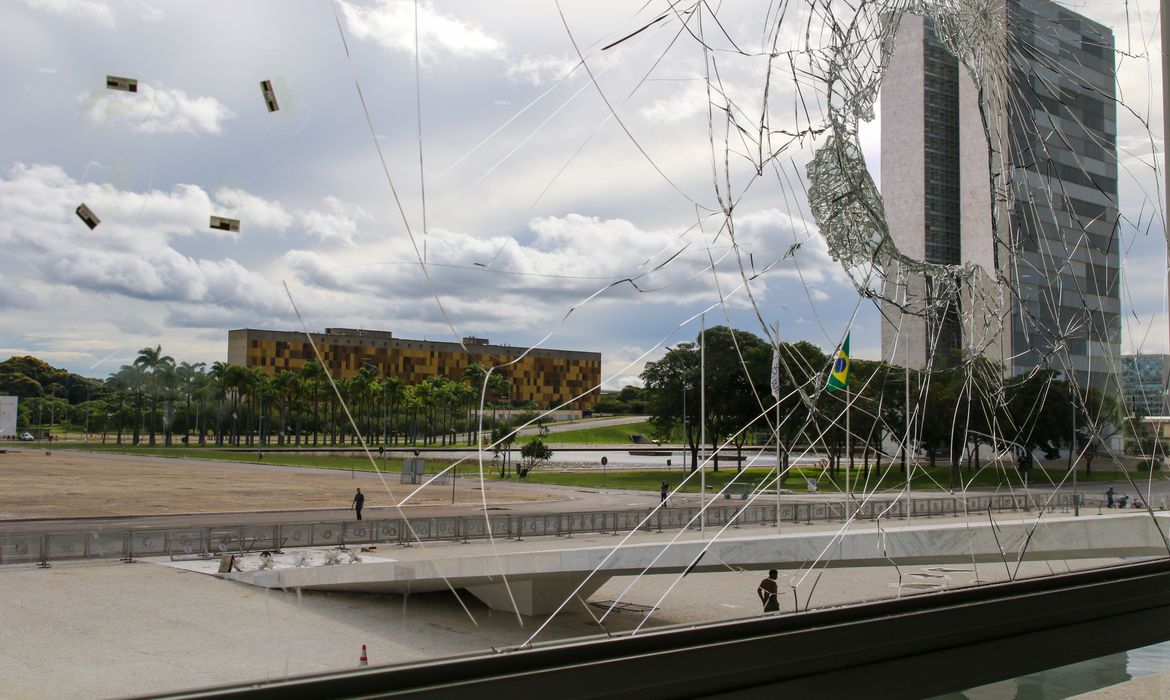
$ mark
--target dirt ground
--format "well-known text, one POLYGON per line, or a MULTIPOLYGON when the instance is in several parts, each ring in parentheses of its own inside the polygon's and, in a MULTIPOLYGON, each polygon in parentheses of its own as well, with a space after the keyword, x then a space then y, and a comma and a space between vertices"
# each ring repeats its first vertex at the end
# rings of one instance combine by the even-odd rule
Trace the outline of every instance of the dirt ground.
MULTIPOLYGON (((374 474, 358 473, 354 479, 348 471, 260 465, 193 459, 156 458, 65 450, 8 449, 0 455, 0 520, 31 518, 88 517, 349 507, 356 485, 367 494, 366 507, 392 505, 418 487, 399 484, 399 474, 387 474, 385 484, 374 474)), ((486 486, 491 503, 555 500, 564 498, 553 489, 526 485, 490 483, 486 486)), ((450 482, 444 486, 431 486, 409 499, 411 504, 451 504, 450 482)), ((478 481, 458 478, 455 491, 456 504, 478 503, 481 499, 478 481)))

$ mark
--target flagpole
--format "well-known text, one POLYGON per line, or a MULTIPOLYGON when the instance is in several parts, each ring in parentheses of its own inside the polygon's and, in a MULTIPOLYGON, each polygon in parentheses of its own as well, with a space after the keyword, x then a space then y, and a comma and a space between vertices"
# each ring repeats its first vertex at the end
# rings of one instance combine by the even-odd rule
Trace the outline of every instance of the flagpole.
MULTIPOLYGON (((1160 7, 1160 16, 1162 51, 1162 81, 1164 140, 1170 132, 1170 50, 1170 23, 1170 0, 1162 0, 1160 7)), ((1167 280, 1170 284, 1170 228, 1164 227, 1164 236, 1166 240, 1166 248, 1167 280)), ((1165 178, 1164 186, 1166 189, 1164 202, 1170 202, 1170 178, 1165 178)), ((1164 392, 1163 407, 1163 416, 1167 413, 1166 397, 1170 397, 1170 392, 1164 392)), ((1170 162, 1170 154, 1164 150, 1164 166, 1170 162)), ((1170 304, 1170 286, 1167 286, 1168 304, 1170 304)))
POLYGON ((905 468, 907 501, 906 520, 910 521, 913 507, 911 487, 912 483, 912 468, 910 447, 911 443, 910 410, 910 383, 908 342, 906 364, 904 368, 905 376, 905 401, 904 410, 905 432, 903 450, 903 459, 905 468))
POLYGON ((782 464, 781 447, 779 434, 780 416, 780 404, 778 400, 776 403, 776 434, 777 468, 776 493, 777 498, 776 505, 776 513, 777 529, 779 534, 781 519, 781 486, 783 473, 782 468, 782 464))
MULTIPOLYGON (((851 404, 851 393, 849 387, 850 355, 849 350, 849 335, 848 332, 842 344, 838 349, 830 374, 827 391, 831 393, 839 389, 845 389, 845 428, 846 432, 845 441, 846 458, 845 463, 845 507, 842 515, 846 520, 850 517, 851 509, 851 468, 852 456, 850 414, 851 404)), ((839 456, 836 464, 840 465, 839 456)))
POLYGON ((771 387, 776 405, 776 413, 775 430, 777 469, 776 488, 776 521, 778 534, 780 532, 781 520, 781 486, 783 474, 780 435, 779 349, 780 338, 779 323, 777 320, 776 329, 772 373, 771 387))
POLYGON ((850 519, 852 510, 851 501, 850 468, 852 459, 851 448, 850 406, 851 402, 850 398, 851 394, 848 382, 846 382, 845 390, 846 402, 845 412, 846 422, 846 431, 845 442, 846 448, 845 471, 845 491, 846 503, 845 514, 846 520, 850 519))
POLYGON ((700 490, 700 533, 704 533, 705 525, 705 404, 705 311, 701 316, 700 355, 700 430, 701 434, 700 443, 700 490))

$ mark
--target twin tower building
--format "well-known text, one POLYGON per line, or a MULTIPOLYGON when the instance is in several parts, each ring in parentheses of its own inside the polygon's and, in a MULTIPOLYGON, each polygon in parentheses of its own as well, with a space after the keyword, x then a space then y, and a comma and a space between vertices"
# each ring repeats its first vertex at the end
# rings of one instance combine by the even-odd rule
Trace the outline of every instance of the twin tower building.
POLYGON ((996 81, 979 88, 927 17, 900 15, 881 91, 881 189, 891 238, 908 258, 946 266, 978 265, 980 279, 966 282, 957 293, 933 278, 887 269, 882 325, 883 359, 916 369, 946 367, 966 356, 981 355, 1002 365, 1007 375, 1020 375, 1041 366, 1056 370, 1080 386, 1115 392, 1121 338, 1117 137, 1113 33, 1109 28, 1046 0, 1005 0, 993 4, 1003 36, 996 81))

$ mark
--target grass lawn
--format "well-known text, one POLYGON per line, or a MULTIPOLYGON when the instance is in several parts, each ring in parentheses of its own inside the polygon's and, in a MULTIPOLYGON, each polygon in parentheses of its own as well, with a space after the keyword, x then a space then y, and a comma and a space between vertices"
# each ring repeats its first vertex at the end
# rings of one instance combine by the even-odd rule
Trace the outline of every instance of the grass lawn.
MULTIPOLYGON (((189 458, 223 461, 243 462, 342 470, 375 471, 369 460, 363 456, 309 454, 294 452, 282 452, 264 451, 262 460, 256 450, 237 451, 212 447, 140 447, 108 445, 96 448, 91 444, 87 451, 180 459, 189 458)), ((402 467, 402 459, 379 459, 373 449, 379 471, 399 473, 402 467)), ((426 468, 429 473, 444 469, 450 465, 450 461, 427 459, 426 468)), ((84 451, 81 444, 52 444, 51 450, 65 449, 84 451)), ((469 473, 477 469, 473 460, 470 467, 466 461, 460 465, 460 474, 469 473)))
MULTIPOLYGON (((652 431, 652 426, 646 422, 638 423, 587 428, 560 432, 552 432, 543 438, 546 443, 554 444, 558 443, 563 444, 585 445, 592 444, 632 444, 631 436, 637 434, 649 437, 652 431)), ((517 444, 522 444, 531 440, 534 436, 523 436, 517 439, 517 444)))
MULTIPOLYGON (((599 467, 586 471, 560 471, 545 469, 531 472, 526 479, 533 482, 593 488, 617 488, 635 490, 658 491, 661 481, 668 481, 672 492, 689 473, 678 470, 603 470, 599 467)), ((901 489, 906 481, 904 475, 896 467, 885 474, 884 483, 874 483, 879 475, 871 469, 869 483, 861 470, 856 470, 851 477, 855 491, 863 486, 868 491, 901 489)), ((973 477, 964 470, 961 477, 971 487, 1022 486, 1019 475, 1013 470, 1009 475, 988 469, 973 477)), ((945 490, 949 488, 950 472, 948 468, 937 468, 933 470, 917 469, 911 487, 917 490, 945 490)), ((811 478, 821 473, 818 469, 793 470, 781 487, 796 492, 807 492, 806 475, 811 478)), ((734 467, 722 467, 719 472, 707 471, 705 480, 709 493, 721 490, 736 474, 734 467)), ((1064 476, 1064 472, 1035 470, 1030 474, 1030 485, 1041 488, 1059 482, 1064 476)), ((734 482, 737 486, 741 484, 755 484, 769 477, 769 469, 748 469, 734 482)), ((844 492, 844 472, 833 479, 822 476, 819 483, 819 491, 844 492)), ((1097 470, 1087 480, 1083 472, 1078 473, 1078 483, 1083 484, 1089 481, 1111 481, 1120 478, 1120 473, 1097 470)), ((697 473, 681 488, 684 493, 699 493, 699 477, 697 473)))
MULTIPOLYGON (((631 436, 637 434, 649 437, 653 429, 648 422, 599 427, 583 427, 577 430, 568 430, 561 432, 553 432, 543 438, 547 443, 582 445, 597 444, 633 444, 631 436)), ((162 438, 158 437, 159 445, 154 447, 139 446, 135 447, 128 444, 128 437, 124 436, 124 444, 120 446, 113 443, 112 436, 104 445, 99 441, 90 441, 84 449, 112 451, 160 456, 194 456, 183 452, 189 450, 197 452, 221 449, 212 444, 203 447, 182 445, 176 436, 174 446, 170 448, 161 448, 162 438)), ((46 443, 37 441, 11 444, 38 447, 49 446, 53 449, 81 449, 85 443, 71 441, 46 443)), ((441 447, 436 444, 420 444, 402 443, 387 449, 401 450, 416 447, 441 447)), ((452 449, 468 448, 465 433, 460 433, 455 443, 448 447, 452 449)), ((515 442, 516 446, 522 445, 538 436, 520 436, 515 442)), ((335 446, 331 448, 322 444, 320 449, 360 449, 355 445, 335 446)), ((276 445, 267 446, 276 449, 276 445)), ((582 424, 588 426, 588 421, 582 424)))
MULTIPOLYGON (((343 470, 375 471, 367 458, 347 455, 311 454, 295 451, 265 451, 261 461, 256 450, 233 450, 213 447, 149 447, 92 443, 86 448, 80 443, 54 443, 45 446, 55 450, 63 449, 177 458, 192 458, 343 470)), ((591 488, 616 488, 657 492, 663 479, 668 482, 672 490, 681 483, 686 474, 681 469, 661 470, 603 469, 599 466, 586 469, 563 470, 553 467, 544 467, 531 472, 526 480, 532 482, 591 488)), ((622 442, 616 437, 643 432, 647 425, 643 423, 595 428, 549 435, 554 440, 574 435, 582 445, 598 442, 622 442)), ((1021 486, 1021 479, 1018 472, 987 469, 973 476, 964 468, 959 476, 973 487, 1021 486)), ((895 466, 886 470, 883 484, 873 483, 879 474, 871 469, 868 485, 864 473, 859 467, 853 474, 853 488, 896 490, 904 486, 904 474, 895 466)), ((931 470, 923 467, 916 470, 912 486, 916 490, 947 490, 950 483, 950 469, 944 466, 931 470)), ((1078 482, 1083 485, 1092 482, 1116 481, 1125 478, 1121 472, 1108 469, 1105 462, 1096 466, 1090 478, 1081 469, 1078 473, 1078 482)), ((792 471, 782 487, 795 492, 806 492, 806 477, 819 476, 820 469, 806 468, 792 471)), ((737 474, 733 466, 723 466, 717 473, 708 469, 706 479, 708 492, 718 491, 737 474)), ((1030 475, 1030 485, 1042 488, 1061 481, 1065 471, 1034 469, 1030 475)), ((754 484, 769 477, 767 468, 746 469, 735 484, 754 484)), ((843 492, 844 476, 842 472, 832 479, 821 475, 819 491, 843 492)), ((401 459, 376 459, 380 470, 388 474, 401 471, 401 459)), ((479 471, 473 455, 458 467, 459 474, 472 475, 479 471)), ((433 473, 449 467, 451 461, 427 459, 427 473, 433 473)), ((700 487, 697 473, 683 488, 684 492, 697 493, 700 487)), ((1146 478, 1147 472, 1134 472, 1133 478, 1146 478)), ((20 443, 25 447, 35 446, 39 449, 42 443, 20 443)), ((1170 478, 1158 472, 1154 478, 1170 478)))

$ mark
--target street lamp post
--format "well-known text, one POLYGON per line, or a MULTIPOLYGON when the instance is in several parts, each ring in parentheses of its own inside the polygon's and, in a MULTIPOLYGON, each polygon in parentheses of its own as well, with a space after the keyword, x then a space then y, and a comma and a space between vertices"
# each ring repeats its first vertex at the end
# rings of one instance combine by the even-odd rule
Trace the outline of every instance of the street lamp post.
POLYGON ((1078 478, 1076 462, 1077 458, 1075 451, 1077 448, 1076 405, 1070 401, 1072 404, 1071 408, 1072 426, 1072 434, 1070 438, 1070 457, 1073 481, 1073 493, 1074 515, 1079 517, 1079 507, 1080 503, 1078 487, 1078 478))
POLYGON ((1073 399, 1071 383, 1066 373, 1058 371, 1056 375, 1058 379, 1066 381, 1066 392, 1068 396, 1070 408, 1072 428, 1070 439, 1068 458, 1068 468, 1071 472, 1073 483, 1073 494, 1074 516, 1079 516, 1079 509, 1078 478, 1076 466, 1077 458, 1076 452, 1077 448, 1076 404, 1073 399))
POLYGON ((90 387, 87 383, 86 388, 87 399, 86 397, 85 422, 85 435, 83 440, 83 444, 86 449, 88 446, 88 440, 90 432, 89 429, 89 421, 92 408, 90 404, 90 387))
MULTIPOLYGON (((705 423, 705 312, 701 315, 700 358, 700 446, 702 451, 699 456, 703 459, 699 464, 700 474, 700 494, 699 525, 700 533, 705 533, 705 507, 706 503, 705 490, 705 474, 706 470, 705 463, 705 440, 706 436, 705 423)), ((714 459, 718 459, 717 452, 714 459)))
MULTIPOLYGON (((1162 60, 1163 98, 1163 110, 1164 140, 1170 133, 1170 49, 1170 24, 1170 0, 1161 0, 1160 12, 1162 60)), ((1170 281, 1170 227, 1163 231, 1167 246, 1167 280, 1170 281)), ((1165 178, 1166 198, 1165 202, 1170 203, 1170 178, 1165 178)), ((1164 402, 1162 416, 1170 412, 1164 402)), ((1170 153, 1164 152, 1164 157, 1170 164, 1170 153)), ((1170 298, 1170 287, 1167 292, 1170 298)))
POLYGON ((685 374, 685 369, 681 384, 682 388, 682 441, 683 445, 682 456, 682 470, 685 476, 687 461, 687 453, 689 444, 687 440, 687 433, 688 417, 686 409, 686 402, 687 390, 685 374))

